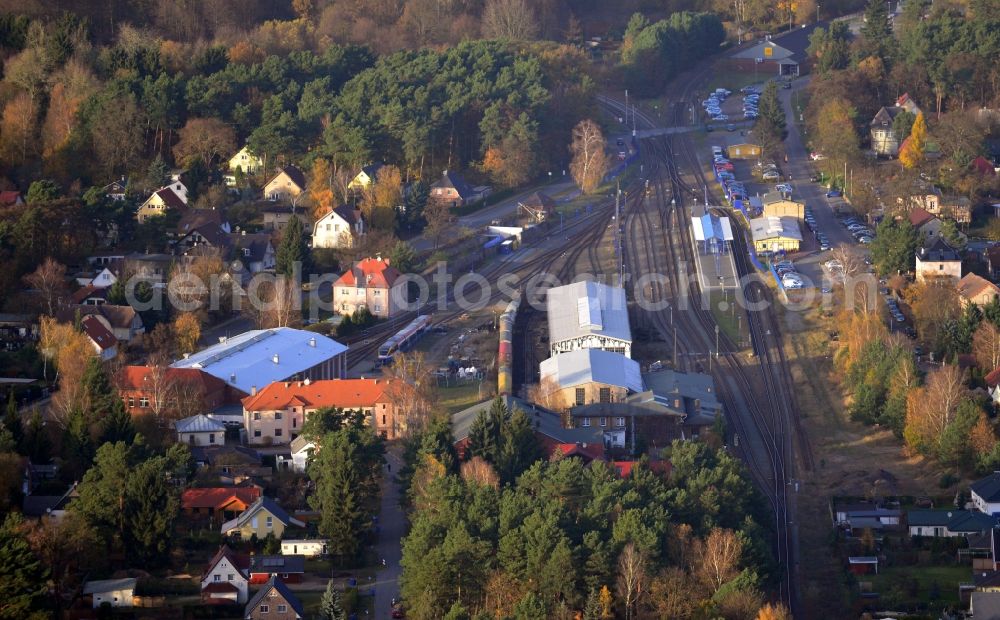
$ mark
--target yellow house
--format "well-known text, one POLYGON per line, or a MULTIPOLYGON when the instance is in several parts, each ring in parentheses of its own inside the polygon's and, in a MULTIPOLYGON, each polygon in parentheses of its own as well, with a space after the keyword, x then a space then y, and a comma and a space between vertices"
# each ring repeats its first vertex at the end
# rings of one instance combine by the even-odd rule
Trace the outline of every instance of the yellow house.
POLYGON ((252 153, 246 145, 241 150, 230 158, 228 164, 229 171, 235 174, 238 170, 243 172, 246 175, 255 175, 263 169, 263 159, 252 153))
POLYGON ((296 167, 289 165, 281 169, 264 187, 264 198, 271 201, 282 201, 291 200, 297 197, 305 191, 306 184, 305 177, 302 171, 296 167))
POLYGON ((142 224, 151 217, 153 217, 165 215, 168 209, 175 209, 182 210, 186 208, 184 201, 169 187, 165 187, 155 192, 138 208, 136 216, 138 223, 142 224))
POLYGON ((304 523, 292 517, 272 499, 268 497, 261 496, 235 519, 225 522, 221 528, 222 535, 248 539, 255 535, 259 540, 272 533, 276 539, 281 539, 285 529, 291 526, 304 527, 304 523))
POLYGON ((750 141, 747 137, 732 135, 727 141, 726 148, 726 152, 729 159, 756 159, 760 158, 762 154, 762 150, 761 146, 750 141))
POLYGON ((792 252, 798 251, 802 240, 802 235, 797 221, 791 217, 766 217, 753 218, 749 222, 755 250, 759 254, 781 251, 792 252))
POLYGON ((764 217, 792 217, 798 219, 803 219, 804 215, 804 203, 797 202, 786 198, 779 192, 769 192, 762 197, 763 213, 764 217))
POLYGON ((376 181, 378 173, 383 165, 378 163, 363 167, 359 173, 350 181, 347 187, 349 191, 358 191, 367 187, 376 181))

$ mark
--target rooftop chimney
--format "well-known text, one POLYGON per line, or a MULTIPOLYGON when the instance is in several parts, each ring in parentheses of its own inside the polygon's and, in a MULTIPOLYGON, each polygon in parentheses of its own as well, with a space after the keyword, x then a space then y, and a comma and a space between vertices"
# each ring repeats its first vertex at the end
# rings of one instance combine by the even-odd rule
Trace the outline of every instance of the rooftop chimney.
POLYGON ((251 388, 251 396, 255 396, 257 393, 257 387, 256 385, 252 385, 251 388))
POLYGON ((309 340, 309 346, 315 348, 316 346, 316 339, 315 337, 311 337, 309 340))
POLYGON ((230 375, 230 383, 235 383, 236 381, 236 374, 234 373, 230 375))
POLYGON ((277 365, 278 363, 279 365, 279 356, 276 352, 276 354, 274 354, 272 358, 272 362, 277 365))
POLYGON ((311 384, 311 379, 308 377, 307 377, 302 381, 303 385, 308 386, 311 384))

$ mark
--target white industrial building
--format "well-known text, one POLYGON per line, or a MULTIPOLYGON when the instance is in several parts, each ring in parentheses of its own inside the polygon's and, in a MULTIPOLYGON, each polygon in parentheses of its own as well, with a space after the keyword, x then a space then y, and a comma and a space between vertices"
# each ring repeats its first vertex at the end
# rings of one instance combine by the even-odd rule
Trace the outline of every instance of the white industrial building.
POLYGON ((547 294, 547 308, 550 352, 552 356, 582 349, 598 349, 623 355, 630 359, 632 342, 625 291, 621 288, 613 287, 591 281, 580 281, 550 289, 547 294))
POLYGON ((636 361, 626 357, 622 354, 599 349, 592 348, 578 350, 554 356, 542 361, 540 365, 540 372, 543 383, 549 380, 560 389, 573 388, 592 383, 622 388, 631 392, 640 392, 644 390, 640 366, 636 361))
POLYGON ((322 380, 343 378, 346 372, 346 354, 348 347, 330 338, 311 332, 285 327, 260 330, 254 330, 232 337, 173 363, 171 368, 191 368, 198 369, 249 395, 273 382, 305 379, 322 380))

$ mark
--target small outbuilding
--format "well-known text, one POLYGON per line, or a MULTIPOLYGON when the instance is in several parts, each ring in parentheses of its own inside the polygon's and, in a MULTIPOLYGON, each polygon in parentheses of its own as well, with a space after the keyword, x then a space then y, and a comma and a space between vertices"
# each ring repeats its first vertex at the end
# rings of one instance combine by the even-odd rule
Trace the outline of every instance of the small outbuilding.
POLYGON ((84 582, 83 594, 92 596, 92 606, 96 609, 106 603, 113 607, 132 607, 137 579, 133 578, 116 579, 91 581, 84 582))

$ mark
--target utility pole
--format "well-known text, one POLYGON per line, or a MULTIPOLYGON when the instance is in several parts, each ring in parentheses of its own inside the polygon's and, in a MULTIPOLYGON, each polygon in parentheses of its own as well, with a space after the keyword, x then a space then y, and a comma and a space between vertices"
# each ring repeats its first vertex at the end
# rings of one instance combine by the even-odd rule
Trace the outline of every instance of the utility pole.
POLYGON ((674 366, 675 370, 679 368, 677 357, 677 328, 675 324, 673 327, 673 355, 672 360, 673 358, 674 366))
POLYGON ((626 127, 628 124, 628 91, 626 88, 625 93, 625 121, 626 127))

